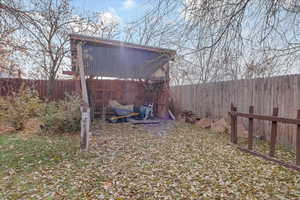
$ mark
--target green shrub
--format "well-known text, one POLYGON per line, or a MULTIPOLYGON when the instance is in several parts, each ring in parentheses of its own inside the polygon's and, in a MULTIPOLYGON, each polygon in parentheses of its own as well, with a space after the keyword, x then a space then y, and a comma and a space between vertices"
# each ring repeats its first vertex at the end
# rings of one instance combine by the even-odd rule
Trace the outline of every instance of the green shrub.
POLYGON ((76 95, 66 95, 66 96, 65 100, 57 102, 52 102, 46 105, 45 112, 43 113, 45 113, 42 117, 43 127, 43 131, 47 133, 72 133, 76 132, 80 130, 80 122, 81 118, 80 107, 81 100, 80 96, 76 95))
POLYGON ((46 133, 64 133, 66 132, 71 133, 76 132, 80 130, 80 122, 81 118, 80 107, 81 100, 80 96, 76 95, 66 95, 66 97, 63 101, 55 102, 45 102, 40 99, 37 92, 33 90, 21 88, 18 92, 13 94, 12 96, 0 98, 0 121, 2 121, 9 124, 17 130, 23 130, 27 120, 31 118, 39 118, 42 122, 42 131, 46 133))
POLYGON ((31 118, 38 117, 39 117, 44 106, 43 102, 40 99, 36 91, 35 91, 28 89, 24 89, 23 86, 20 90, 9 97, 4 97, 0 98, 0 120, 10 124, 12 126, 17 130, 22 130, 26 121, 31 118))

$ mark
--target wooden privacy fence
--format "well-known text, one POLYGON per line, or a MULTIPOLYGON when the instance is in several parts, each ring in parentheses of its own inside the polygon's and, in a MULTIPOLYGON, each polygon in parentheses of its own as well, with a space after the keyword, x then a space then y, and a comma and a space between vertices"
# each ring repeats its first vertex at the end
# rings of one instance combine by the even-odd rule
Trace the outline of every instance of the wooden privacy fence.
MULTIPOLYGON (((87 88, 89 96, 90 105, 98 110, 107 106, 110 100, 115 100, 122 104, 129 104, 142 105, 146 102, 153 102, 155 113, 160 117, 164 117, 167 113, 169 92, 168 83, 163 83, 161 82, 152 84, 140 81, 126 80, 108 80, 87 79, 87 88)), ((35 80, 12 78, 7 78, 5 79, 0 79, 0 96, 9 96, 14 92, 18 92, 21 87, 31 88, 37 91, 40 98, 54 100, 63 100, 66 93, 76 93, 81 94, 81 85, 80 80, 56 80, 52 82, 53 86, 53 93, 50 97, 47 93, 49 82, 48 80, 35 80)))
MULTIPOLYGON (((273 107, 278 107, 282 117, 289 118, 294 118, 295 110, 300 109, 300 75, 287 75, 285 76, 272 77, 266 78, 248 79, 210 83, 191 85, 175 86, 171 87, 172 95, 176 106, 177 104, 181 110, 190 110, 201 117, 206 117, 214 119, 227 118, 228 116, 228 109, 232 103, 241 110, 247 110, 248 112, 249 105, 255 105, 255 111, 257 114, 272 115, 273 107)), ((295 127, 290 124, 280 124, 278 126, 278 142, 288 147, 296 148, 296 140, 295 127)), ((271 140, 271 124, 266 121, 260 120, 253 126, 255 136, 261 136, 267 140, 271 140)), ((241 123, 246 129, 247 119, 239 119, 243 121, 241 123)))
POLYGON ((244 148, 239 146, 237 147, 241 150, 252 154, 280 164, 290 168, 295 169, 300 171, 300 110, 297 110, 297 116, 295 119, 289 118, 278 117, 278 107, 273 107, 273 116, 254 114, 254 107, 252 106, 249 107, 249 113, 238 112, 236 107, 231 103, 231 110, 229 114, 231 118, 231 141, 234 145, 238 143, 237 126, 238 117, 248 118, 248 148, 244 148), (279 160, 274 158, 275 156, 275 150, 277 138, 277 131, 278 123, 282 123, 291 124, 295 125, 297 127, 296 136, 296 165, 290 164, 279 160), (259 120, 265 120, 271 122, 271 137, 270 144, 269 155, 262 154, 255 151, 253 151, 253 135, 254 119, 259 120))
POLYGON ((57 80, 53 81, 53 92, 51 96, 49 96, 47 92, 49 81, 47 80, 31 80, 27 79, 11 78, 6 78, 4 79, 0 79, 0 96, 8 96, 12 94, 14 92, 18 92, 20 89, 22 87, 34 89, 38 92, 40 98, 44 99, 61 100, 65 98, 65 94, 68 93, 80 92, 80 84, 79 80, 57 80))

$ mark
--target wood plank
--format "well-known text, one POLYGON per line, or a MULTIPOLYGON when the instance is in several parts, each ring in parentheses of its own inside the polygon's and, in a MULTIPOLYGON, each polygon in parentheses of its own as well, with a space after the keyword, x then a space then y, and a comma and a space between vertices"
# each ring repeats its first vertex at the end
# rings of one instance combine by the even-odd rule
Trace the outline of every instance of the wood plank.
MULTIPOLYGON (((237 116, 235 115, 231 115, 231 142, 235 144, 237 144, 237 139, 238 141, 237 134, 237 116)), ((231 103, 231 108, 232 112, 236 112, 237 110, 237 108, 232 104, 231 103)))
POLYGON ((80 147, 81 151, 87 151, 89 147, 90 124, 90 112, 88 96, 87 89, 87 85, 85 77, 83 62, 82 54, 82 50, 81 43, 78 43, 77 46, 77 52, 78 64, 80 76, 81 86, 83 102, 84 102, 82 106, 81 107, 81 136, 80 147))
MULTIPOLYGON (((277 121, 272 121, 271 133, 271 137, 270 150, 269 155, 273 157, 274 155, 275 157, 275 148, 276 144, 277 132, 277 121)), ((274 108, 273 109, 273 116, 278 116, 278 107, 274 108)))
POLYGON ((256 119, 268 120, 266 121, 259 121, 254 123, 254 130, 265 136, 267 140, 270 140, 271 123, 267 122, 276 120, 278 123, 278 136, 277 141, 282 144, 296 147, 296 141, 295 126, 292 124, 300 124, 300 120, 295 118, 295 110, 300 108, 300 75, 290 75, 288 76, 284 76, 243 80, 227 81, 215 83, 208 83, 200 84, 195 87, 195 85, 175 86, 176 88, 175 102, 180 102, 180 107, 183 109, 191 110, 202 117, 206 117, 206 113, 211 113, 212 118, 222 118, 226 117, 231 101, 239 108, 239 110, 249 116, 248 110, 250 105, 255 105, 256 119), (271 116, 273 107, 278 107, 282 114, 281 118, 275 119, 271 116), (189 91, 191 88, 195 88, 196 95, 192 96, 189 91), (264 115, 268 115, 267 119, 264 115))
POLYGON ((260 120, 274 121, 289 124, 299 124, 300 126, 300 120, 298 119, 287 118, 271 116, 263 115, 253 114, 237 112, 230 112, 231 115, 236 115, 242 117, 248 118, 252 118, 260 120))
POLYGON ((77 46, 78 64, 80 76, 81 85, 82 93, 82 97, 84 102, 88 107, 89 105, 87 89, 87 86, 85 76, 84 68, 83 63, 82 48, 81 43, 78 43, 77 46))
POLYGON ((83 151, 87 151, 89 146, 89 138, 90 132, 89 134, 90 128, 90 122, 89 124, 90 118, 90 110, 89 108, 85 106, 81 106, 80 111, 81 109, 81 131, 80 150, 83 151))
MULTIPOLYGON (((249 134, 248 137, 248 149, 251 150, 253 149, 253 139, 254 121, 253 123, 254 119, 253 118, 249 118, 249 122, 248 133, 249 134)), ((251 106, 249 108, 249 114, 253 114, 254 112, 254 108, 255 107, 251 106)))

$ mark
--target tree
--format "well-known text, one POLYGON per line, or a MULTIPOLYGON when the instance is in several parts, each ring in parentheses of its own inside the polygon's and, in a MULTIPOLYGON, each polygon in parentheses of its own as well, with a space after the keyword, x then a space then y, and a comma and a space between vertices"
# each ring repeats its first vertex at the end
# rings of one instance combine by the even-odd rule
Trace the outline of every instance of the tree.
POLYGON ((94 14, 90 16, 83 16, 75 15, 71 6, 69 0, 31 0, 29 1, 25 1, 18 5, 11 1, 8 1, 0 4, 7 15, 14 18, 17 23, 21 28, 18 34, 22 34, 23 38, 26 42, 26 50, 25 55, 32 65, 33 72, 31 74, 43 73, 40 77, 46 77, 49 81, 48 94, 51 95, 53 88, 53 82, 58 76, 62 68, 70 65, 70 57, 69 34, 74 32, 81 33, 89 33, 89 35, 96 35, 111 38, 117 35, 116 29, 118 25, 117 23, 109 24, 107 22, 108 15, 104 13, 94 14))
POLYGON ((202 0, 157 0, 156 3, 150 2, 153 6, 144 16, 141 21, 145 23, 152 18, 161 17, 155 23, 162 27, 169 21, 173 21, 174 26, 166 33, 156 31, 150 36, 154 44, 161 44, 155 35, 157 33, 168 35, 168 46, 176 49, 181 61, 175 65, 175 71, 185 71, 185 82, 199 83, 208 81, 231 80, 242 78, 264 77, 282 73, 295 72, 297 65, 296 59, 299 55, 300 50, 299 25, 299 18, 300 8, 299 1, 290 0, 280 1, 236 0, 216 1, 202 0), (178 65, 183 63, 183 66, 178 65))
MULTIPOLYGON (((16 51, 22 50, 23 43, 20 43, 15 36, 15 34, 20 28, 17 23, 14 23, 14 21, 12 17, 8 15, 4 12, 0 12, 0 70, 1 72, 5 72, 9 74, 14 74, 18 73, 19 69, 19 68, 15 61, 12 59, 13 55, 16 51)), ((1 7, 0 8, 2 11, 1 7)))
POLYGON ((68 36, 69 30, 67 25, 73 21, 71 8, 68 0, 55 1, 55 0, 33 0, 24 4, 20 7, 16 7, 15 3, 8 3, 2 6, 7 13, 14 18, 22 29, 20 32, 27 43, 26 48, 26 54, 34 64, 39 65, 49 80, 48 94, 52 94, 53 87, 53 82, 57 76, 58 71, 65 57, 70 52, 66 47, 68 40, 68 36))

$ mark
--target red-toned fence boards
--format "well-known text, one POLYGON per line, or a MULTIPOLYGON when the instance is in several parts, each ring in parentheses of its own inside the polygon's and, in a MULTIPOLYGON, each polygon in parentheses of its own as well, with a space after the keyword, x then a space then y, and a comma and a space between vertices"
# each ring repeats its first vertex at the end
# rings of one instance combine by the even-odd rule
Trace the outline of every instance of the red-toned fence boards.
POLYGON ((52 83, 54 84, 53 89, 53 93, 50 98, 47 94, 48 85, 48 81, 46 80, 39 80, 17 79, 0 79, 0 96, 8 96, 12 94, 13 92, 17 92, 21 87, 25 87, 34 89, 38 92, 40 97, 44 99, 48 99, 48 98, 56 100, 59 100, 64 99, 66 93, 72 93, 76 92, 76 84, 77 80, 56 80, 52 83))
MULTIPOLYGON (((102 108, 103 106, 107 106, 109 100, 116 100, 122 104, 129 104, 142 105, 147 102, 150 103, 154 102, 154 108, 158 116, 162 116, 166 113, 159 113, 163 111, 167 113, 167 109, 162 109, 168 106, 166 102, 161 99, 168 99, 168 95, 169 93, 165 91, 169 87, 163 87, 156 90, 151 90, 152 87, 147 87, 150 85, 142 81, 120 80, 104 80, 88 79, 87 82, 88 91, 90 96, 90 100, 93 106, 97 108, 102 108)), ((8 96, 12 94, 12 92, 17 92, 22 86, 25 87, 34 89, 38 92, 40 97, 43 99, 60 100, 64 99, 66 93, 80 93, 81 89, 79 80, 54 80, 53 93, 49 98, 47 92, 49 82, 46 80, 38 80, 16 79, 0 79, 0 96, 8 96)))
POLYGON ((158 88, 158 90, 153 90, 153 88, 159 85, 152 85, 151 87, 149 83, 139 81, 119 80, 98 80, 92 79, 87 81, 88 89, 90 96, 90 98, 92 105, 100 110, 104 107, 108 105, 109 100, 116 100, 122 104, 127 104, 142 105, 146 103, 154 103, 154 112, 160 117, 164 117, 168 111, 166 108, 168 107, 167 102, 161 100, 164 99, 168 99, 169 93, 165 92, 166 88, 168 89, 168 87, 163 87, 164 85, 158 88))
POLYGON ((124 104, 142 104, 144 103, 145 95, 145 89, 142 83, 138 81, 115 80, 88 80, 87 82, 89 93, 95 104, 100 106, 103 105, 107 105, 109 100, 117 100, 119 103, 124 104))
POLYGON ((231 103, 231 111, 229 112, 231 119, 231 141, 234 145, 238 143, 237 126, 238 117, 243 117, 249 119, 248 140, 248 149, 238 146, 241 150, 263 158, 280 164, 290 168, 295 169, 300 171, 300 110, 297 111, 297 116, 295 119, 278 117, 278 113, 279 109, 277 107, 273 108, 273 115, 271 116, 254 114, 254 107, 252 106, 249 107, 249 113, 244 113, 238 112, 236 107, 231 103), (275 159, 275 153, 277 138, 277 128, 278 123, 294 124, 297 128, 296 135, 296 165, 291 164, 275 159), (266 155, 253 151, 253 137, 254 133, 253 129, 254 119, 261 120, 269 121, 272 123, 271 128, 271 135, 270 148, 269 155, 266 155))

